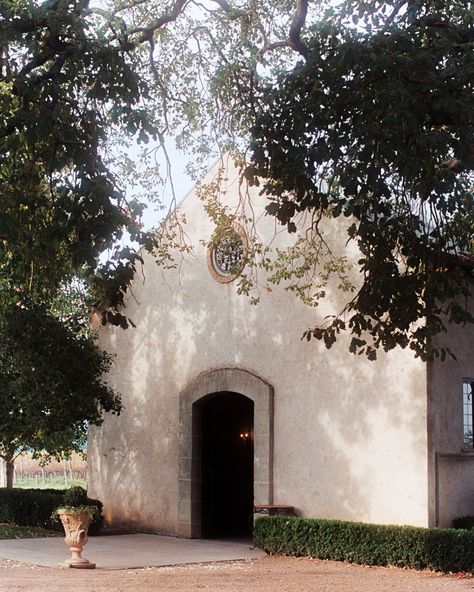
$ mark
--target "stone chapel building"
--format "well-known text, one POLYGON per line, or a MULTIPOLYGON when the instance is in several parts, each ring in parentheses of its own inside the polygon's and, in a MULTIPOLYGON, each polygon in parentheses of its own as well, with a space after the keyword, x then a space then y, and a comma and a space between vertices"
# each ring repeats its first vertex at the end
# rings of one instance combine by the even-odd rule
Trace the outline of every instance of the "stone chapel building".
MULTIPOLYGON (((194 250, 172 270, 164 270, 147 256, 142 271, 137 273, 127 299, 126 313, 137 326, 126 330, 107 326, 100 329, 100 344, 116 357, 108 380, 122 394, 124 409, 120 417, 107 416, 102 427, 91 429, 88 449, 89 495, 102 500, 107 521, 112 525, 186 537, 223 537, 250 533, 253 505, 292 505, 298 515, 378 523, 449 527, 453 518, 474 513, 474 464, 472 391, 474 380, 474 327, 451 326, 443 339, 456 353, 457 361, 423 363, 408 350, 380 351, 375 362, 350 354, 344 335, 329 351, 321 342, 301 340, 303 332, 324 316, 341 310, 346 296, 330 285, 325 299, 317 308, 309 308, 280 286, 261 291, 259 305, 251 305, 247 296, 237 294, 237 280, 229 271, 229 255, 204 245, 215 229, 194 189, 178 208, 185 218, 184 230, 194 250)), ((264 213, 265 200, 253 187, 253 220, 260 236, 279 247, 293 238, 275 228, 275 221, 264 213)), ((229 165, 221 187, 222 197, 231 205, 239 190, 238 172, 229 165)), ((345 231, 329 230, 331 239, 345 249, 345 231)), ((204 181, 211 182, 218 170, 217 164, 204 181)), ((241 249, 245 249, 245 231, 240 228, 241 249)), ((348 257, 358 257, 354 246, 348 257)))

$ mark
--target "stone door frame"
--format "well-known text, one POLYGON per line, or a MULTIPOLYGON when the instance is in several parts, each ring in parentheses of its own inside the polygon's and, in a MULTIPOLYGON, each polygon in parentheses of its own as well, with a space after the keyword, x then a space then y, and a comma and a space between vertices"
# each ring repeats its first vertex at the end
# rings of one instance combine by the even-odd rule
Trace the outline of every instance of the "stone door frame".
POLYGON ((273 387, 263 379, 247 371, 234 368, 225 368, 202 373, 180 393, 179 404, 179 478, 178 501, 178 536, 190 538, 201 538, 201 436, 199 432, 198 411, 192 405, 208 395, 221 392, 234 392, 245 396, 254 402, 254 505, 272 505, 273 498, 273 387))

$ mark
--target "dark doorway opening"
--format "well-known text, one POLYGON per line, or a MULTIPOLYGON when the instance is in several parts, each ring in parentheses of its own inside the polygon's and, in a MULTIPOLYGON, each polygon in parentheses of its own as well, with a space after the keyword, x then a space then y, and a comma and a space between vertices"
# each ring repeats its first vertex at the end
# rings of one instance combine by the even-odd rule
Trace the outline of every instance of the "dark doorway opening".
POLYGON ((201 529, 203 538, 245 537, 251 535, 253 512, 253 460, 254 456, 253 443, 253 428, 254 404, 252 400, 240 394, 229 392, 222 392, 210 395, 201 400, 199 404, 202 451, 201 529))

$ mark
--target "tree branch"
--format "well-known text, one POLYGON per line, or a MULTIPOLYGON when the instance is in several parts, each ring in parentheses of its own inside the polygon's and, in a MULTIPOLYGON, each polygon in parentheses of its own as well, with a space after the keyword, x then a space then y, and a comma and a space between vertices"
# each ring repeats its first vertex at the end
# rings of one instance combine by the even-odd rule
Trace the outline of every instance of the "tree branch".
POLYGON ((243 10, 239 10, 234 8, 225 0, 211 0, 215 3, 225 12, 228 14, 229 18, 235 18, 233 19, 239 18, 248 14, 248 12, 243 10))
POLYGON ((290 41, 280 41, 278 42, 277 42, 265 44, 260 48, 257 54, 258 58, 262 56, 266 53, 277 49, 288 48, 292 48, 289 42, 290 41))
POLYGON ((306 58, 308 53, 308 49, 301 39, 301 30, 305 23, 308 7, 308 0, 296 0, 296 11, 290 27, 289 36, 289 46, 306 58))
POLYGON ((152 38, 154 33, 165 25, 176 20, 182 12, 188 0, 175 0, 173 7, 169 13, 161 16, 146 27, 139 27, 128 32, 128 35, 133 35, 140 34, 137 40, 133 42, 130 48, 148 41, 152 38))

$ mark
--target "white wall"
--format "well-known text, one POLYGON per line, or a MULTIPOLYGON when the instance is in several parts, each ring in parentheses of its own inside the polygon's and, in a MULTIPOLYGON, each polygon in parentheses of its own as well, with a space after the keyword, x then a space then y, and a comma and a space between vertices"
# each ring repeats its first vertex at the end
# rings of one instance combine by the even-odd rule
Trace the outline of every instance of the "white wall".
MULTIPOLYGON (((108 418, 102 428, 91 432, 89 448, 89 493, 103 500, 108 520, 116 524, 127 524, 171 534, 176 533, 178 489, 178 400, 180 391, 200 373, 219 368, 241 368, 257 375, 274 386, 274 503, 294 505, 301 515, 384 523, 428 525, 426 368, 406 351, 381 352, 376 363, 348 353, 345 337, 328 351, 322 343, 301 341, 302 332, 327 314, 342 309, 343 297, 334 289, 329 288, 327 301, 315 310, 306 307, 281 288, 260 291, 261 303, 252 307, 247 298, 236 294, 236 283, 218 284, 207 270, 206 249, 198 241, 208 240, 213 229, 198 200, 189 196, 180 208, 187 220, 185 231, 195 247, 194 256, 185 257, 177 271, 163 271, 147 256, 143 273, 138 273, 125 310, 138 327, 124 331, 108 327, 101 330, 101 342, 117 356, 110 380, 123 396, 125 410, 119 418, 108 418)), ((274 220, 263 216, 264 199, 253 196, 259 232, 268 239, 274 235, 274 220)), ((344 244, 342 231, 331 230, 331 239, 344 244)), ((288 241, 286 234, 281 235, 275 241, 288 241)))

